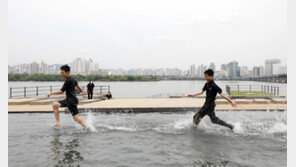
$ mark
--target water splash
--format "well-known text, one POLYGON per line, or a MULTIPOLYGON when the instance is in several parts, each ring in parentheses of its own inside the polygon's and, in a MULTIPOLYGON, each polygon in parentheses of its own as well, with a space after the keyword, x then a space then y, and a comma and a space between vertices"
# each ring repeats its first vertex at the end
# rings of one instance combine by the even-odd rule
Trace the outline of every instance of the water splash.
MULTIPOLYGON (((182 134, 191 133, 197 130, 200 133, 227 136, 232 134, 228 128, 219 125, 213 124, 208 116, 205 116, 202 120, 199 125, 195 126, 192 122, 193 111, 181 114, 146 113, 138 114, 106 114, 89 112, 85 114, 87 122, 91 132, 96 132, 121 131, 131 132, 148 131, 154 131, 158 133, 169 134, 182 134)), ((240 112, 234 111, 232 112, 217 112, 217 116, 223 120, 234 125, 237 133, 236 134, 244 136, 258 136, 270 138, 278 137, 285 138, 287 129, 286 112, 240 112)), ((81 127, 78 123, 77 127, 81 131, 81 127)))
POLYGON ((87 114, 87 118, 86 123, 89 128, 90 131, 93 132, 97 132, 97 130, 94 125, 94 121, 95 119, 92 113, 93 112, 88 112, 87 114))
POLYGON ((237 121, 238 122, 233 123, 234 127, 235 127, 236 133, 240 134, 244 133, 244 130, 242 125, 241 122, 237 121))
POLYGON ((103 124, 99 124, 96 126, 102 128, 103 127, 111 130, 126 131, 136 131, 139 129, 133 128, 122 126, 114 126, 103 124))
POLYGON ((194 126, 192 120, 190 119, 181 119, 179 120, 174 122, 172 126, 173 126, 173 128, 181 130, 179 129, 187 129, 194 126))

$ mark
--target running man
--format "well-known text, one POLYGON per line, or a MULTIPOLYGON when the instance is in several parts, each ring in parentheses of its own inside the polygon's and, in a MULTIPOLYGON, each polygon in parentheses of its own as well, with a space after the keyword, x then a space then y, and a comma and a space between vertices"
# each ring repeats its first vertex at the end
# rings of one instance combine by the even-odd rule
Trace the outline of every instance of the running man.
POLYGON ((56 123, 50 126, 52 126, 52 127, 61 125, 59 117, 59 107, 67 107, 70 111, 73 117, 73 119, 79 123, 86 128, 88 128, 88 127, 83 119, 78 116, 78 107, 77 109, 78 101, 75 91, 75 87, 77 87, 82 94, 86 96, 87 92, 83 91, 75 79, 70 76, 70 68, 68 65, 64 65, 59 69, 61 69, 61 73, 62 77, 66 79, 62 88, 58 91, 49 93, 47 96, 49 97, 52 95, 62 94, 65 90, 66 92, 66 99, 61 100, 57 102, 52 105, 56 121, 56 123))
POLYGON ((193 117, 193 123, 196 125, 198 125, 202 118, 206 115, 208 115, 210 118, 212 123, 221 125, 229 128, 234 132, 235 132, 234 125, 229 124, 222 120, 217 117, 214 110, 216 105, 215 102, 216 97, 217 93, 219 93, 221 97, 222 97, 228 101, 232 106, 236 108, 237 107, 236 103, 229 98, 224 94, 222 92, 221 88, 217 85, 216 84, 213 79, 214 71, 210 69, 209 69, 204 72, 204 76, 207 82, 201 91, 195 94, 189 94, 188 97, 191 97, 199 95, 204 93, 205 90, 206 92, 206 99, 204 104, 200 109, 193 117))

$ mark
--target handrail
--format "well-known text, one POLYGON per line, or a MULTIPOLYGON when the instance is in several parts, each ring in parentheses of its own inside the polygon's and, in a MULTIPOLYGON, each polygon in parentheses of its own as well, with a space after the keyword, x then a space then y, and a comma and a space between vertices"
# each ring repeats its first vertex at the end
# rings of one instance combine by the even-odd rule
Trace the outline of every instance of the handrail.
POLYGON ((263 92, 275 95, 277 95, 278 97, 279 93, 279 86, 263 85, 237 85, 233 84, 231 85, 226 85, 226 90, 229 95, 230 95, 231 90, 232 91, 236 91, 240 92, 244 91, 255 92, 253 91, 263 92))
MULTIPOLYGON (((34 96, 45 95, 48 93, 59 90, 63 86, 53 85, 49 85, 47 86, 35 86, 13 87, 9 87, 8 91, 9 95, 9 98, 18 97, 30 97, 34 96)), ((94 92, 98 92, 99 94, 108 93, 110 90, 110 85, 96 85, 94 88, 94 92)), ((83 91, 86 87, 87 86, 82 86, 83 91)))

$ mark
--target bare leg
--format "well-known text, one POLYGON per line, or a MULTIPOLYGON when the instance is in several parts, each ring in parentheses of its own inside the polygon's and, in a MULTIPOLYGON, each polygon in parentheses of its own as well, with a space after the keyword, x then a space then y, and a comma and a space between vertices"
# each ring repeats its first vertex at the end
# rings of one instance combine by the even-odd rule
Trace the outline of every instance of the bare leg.
POLYGON ((62 105, 59 103, 55 103, 54 105, 53 103, 53 107, 52 105, 54 113, 56 121, 56 123, 51 125, 52 127, 56 126, 60 126, 61 125, 59 117, 59 109, 58 108, 62 105))
POLYGON ((78 115, 77 113, 74 117, 73 115, 73 119, 77 122, 79 123, 84 127, 88 129, 89 129, 89 128, 84 120, 78 116, 78 115))

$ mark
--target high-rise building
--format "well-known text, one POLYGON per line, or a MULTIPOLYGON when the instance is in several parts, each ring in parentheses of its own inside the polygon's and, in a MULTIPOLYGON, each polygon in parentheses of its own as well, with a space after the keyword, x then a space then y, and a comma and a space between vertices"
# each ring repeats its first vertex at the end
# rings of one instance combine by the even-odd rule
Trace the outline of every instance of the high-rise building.
POLYGON ((227 68, 227 65, 225 64, 221 64, 221 68, 219 72, 219 74, 218 72, 216 76, 219 77, 224 78, 229 76, 227 68))
POLYGON ((207 70, 207 66, 203 65, 199 65, 201 66, 198 66, 197 73, 197 77, 203 77, 204 76, 204 72, 207 70))
POLYGON ((190 67, 189 75, 191 76, 195 76, 196 74, 196 68, 195 64, 192 64, 190 67))
POLYGON ((227 70, 227 65, 225 64, 221 64, 221 70, 227 70))
POLYGON ((211 70, 216 71, 215 64, 214 63, 210 63, 209 68, 209 69, 213 69, 211 70))
POLYGON ((37 64, 35 60, 34 62, 30 64, 30 74, 38 74, 39 72, 39 65, 38 62, 37 64))
POLYGON ((269 59, 265 61, 265 75, 271 75, 278 74, 280 69, 281 60, 277 59, 269 59))
POLYGON ((239 76, 242 77, 246 77, 250 76, 249 71, 247 66, 243 66, 239 67, 239 72, 240 70, 239 76))
POLYGON ((263 66, 255 66, 253 67, 252 76, 254 77, 258 77, 264 75, 264 70, 263 66))
POLYGON ((90 58, 87 62, 85 59, 81 58, 78 58, 76 59, 70 64, 71 68, 71 73, 76 74, 86 75, 91 74, 95 74, 99 73, 99 68, 97 63, 96 63, 91 59, 90 58))
POLYGON ((40 68, 39 73, 42 73, 47 74, 48 72, 48 65, 43 61, 41 61, 41 64, 40 68))
POLYGON ((238 62, 234 61, 231 62, 227 64, 227 69, 229 77, 237 77, 241 74, 239 74, 238 62))

